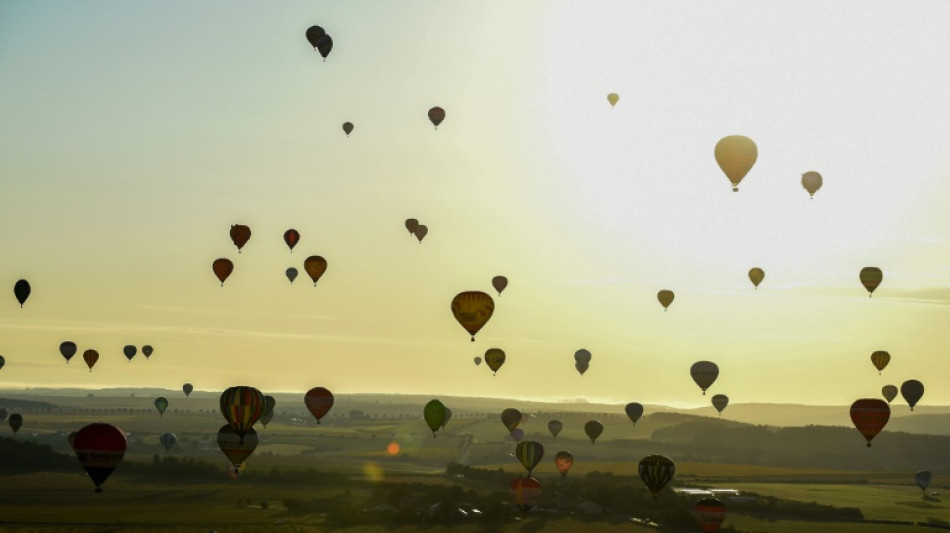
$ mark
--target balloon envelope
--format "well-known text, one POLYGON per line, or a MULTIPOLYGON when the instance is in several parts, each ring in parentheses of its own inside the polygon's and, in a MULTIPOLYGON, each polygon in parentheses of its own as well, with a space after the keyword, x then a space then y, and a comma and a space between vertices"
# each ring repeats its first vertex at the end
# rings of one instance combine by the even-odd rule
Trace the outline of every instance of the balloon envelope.
POLYGON ((353 131, 354 127, 352 123, 350 122, 345 122, 342 127, 344 132, 348 136, 353 131))
POLYGON ((228 278, 233 271, 233 264, 228 258, 218 258, 213 262, 212 267, 214 274, 219 280, 222 286, 227 278, 228 278))
POLYGON ((513 503, 525 514, 540 501, 541 491, 541 485, 539 481, 532 477, 519 477, 510 484, 510 491, 513 503))
POLYGON ((334 396, 328 389, 321 387, 314 387, 308 391, 305 395, 304 401, 307 408, 316 419, 319 425, 321 419, 325 416, 332 407, 334 403, 334 396))
POLYGON ((436 128, 441 124, 445 117, 445 111, 440 107, 436 106, 431 108, 428 112, 429 119, 436 128))
POLYGON ((882 394, 889 404, 891 403, 898 393, 898 388, 893 385, 885 385, 882 389, 882 394))
POLYGON ((96 350, 92 349, 84 350, 83 356, 83 360, 85 361, 91 372, 93 367, 99 359, 99 354, 96 350))
POLYGON ((657 297, 664 309, 667 309, 673 301, 675 296, 673 291, 667 290, 662 290, 658 292, 657 297))
POLYGON ((516 456, 528 472, 529 477, 531 475, 533 468, 537 466, 542 460, 544 453, 544 448, 541 443, 534 441, 520 441, 516 447, 516 456))
POLYGON ((715 363, 708 361, 700 361, 693 364, 690 370, 690 374, 695 383, 702 389, 703 393, 714 383, 718 376, 719 371, 718 367, 715 363))
POLYGON ((507 285, 509 280, 504 276, 499 275, 492 278, 492 286, 495 288, 499 295, 503 292, 507 285))
POLYGON ((124 354, 129 361, 135 356, 137 352, 137 348, 132 345, 126 345, 123 349, 124 354))
POLYGON ((576 362, 590 362, 592 357, 591 353, 585 349, 579 349, 574 353, 574 358, 576 362))
POLYGON ((323 28, 319 26, 312 26, 307 29, 305 34, 308 41, 312 46, 316 51, 318 39, 326 34, 323 28))
POLYGON ((903 383, 900 388, 901 394, 910 407, 911 411, 913 411, 914 407, 921 398, 924 393, 924 386, 920 381, 914 380, 908 380, 903 383))
MULTIPOLYGON (((451 302, 451 311, 458 322, 471 336, 472 343, 475 339, 475 335, 490 319, 494 310, 494 303, 492 298, 486 293, 479 291, 466 291, 456 295, 451 302)), ((486 354, 486 362, 490 363, 486 354)))
POLYGON ((0 356, 0 369, 2 369, 5 364, 5 358, 2 356, 0 356))
POLYGON ((161 417, 163 414, 166 410, 169 404, 167 398, 163 397, 159 397, 154 400, 154 404, 156 408, 160 414, 161 417))
POLYGON ((446 420, 446 408, 442 402, 436 399, 433 399, 426 404, 423 411, 424 419, 432 432, 434 438, 436 436, 436 432, 442 427, 446 420))
POLYGON ((672 479, 675 473, 675 465, 669 458, 661 455, 650 455, 640 460, 638 467, 638 471, 641 478, 649 490, 654 494, 654 498, 672 479))
POLYGON ((142 348, 142 352, 145 357, 148 358, 153 352, 153 347, 150 345, 144 345, 142 348))
POLYGON ((630 420, 635 425, 636 423, 642 415, 644 410, 643 406, 639 403, 635 402, 630 402, 625 407, 625 412, 630 420))
POLYGON ((859 278, 862 284, 868 292, 870 297, 874 290, 879 286, 883 279, 883 274, 880 268, 874 267, 864 267, 859 274, 859 278))
POLYGON ((174 433, 167 432, 160 436, 159 441, 165 449, 168 453, 172 447, 177 443, 177 437, 174 433))
POLYGON ((415 231, 419 224, 418 220, 414 218, 410 218, 405 221, 405 226, 410 234, 414 234, 415 231))
POLYGON ((551 420, 548 424, 548 428, 552 436, 556 438, 561 431, 563 427, 563 423, 558 420, 551 420))
POLYGON ((879 370, 879 374, 887 366, 891 358, 889 353, 886 351, 876 351, 871 354, 871 361, 874 366, 879 370))
POLYGON ((190 383, 185 383, 182 388, 182 389, 186 396, 187 397, 190 395, 193 390, 193 385, 190 383))
POLYGON ((80 462, 96 486, 96 492, 102 492, 101 486, 122 460, 127 446, 125 434, 113 425, 102 423, 94 423, 86 426, 78 431, 73 442, 73 448, 80 462))
POLYGON ((712 397, 711 403, 720 414, 725 409, 729 402, 728 396, 721 394, 717 394, 712 397))
POLYGON ((260 418, 264 405, 263 394, 257 389, 250 386, 235 386, 227 389, 220 395, 219 406, 224 417, 240 438, 249 432, 256 421, 260 418))
POLYGON ((31 293, 31 287, 28 281, 24 279, 20 279, 15 283, 14 288, 14 293, 16 298, 20 304, 21 308, 31 293))
POLYGON ((595 420, 586 422, 584 428, 585 433, 590 439, 593 445, 595 441, 602 433, 604 428, 603 424, 595 420))
POLYGON ((931 471, 924 470, 916 473, 914 477, 915 483, 922 491, 926 491, 926 490, 930 483, 931 479, 931 471))
POLYGON ((64 341, 59 348, 61 355, 65 358, 68 363, 71 358, 76 354, 77 350, 77 346, 74 342, 70 341, 64 341))
POLYGON ((217 440, 219 447, 233 466, 238 467, 251 455, 258 445, 259 440, 256 431, 252 428, 242 435, 235 430, 231 425, 226 424, 220 428, 217 436, 217 440))
POLYGON ((608 102, 610 103, 611 107, 615 106, 619 100, 619 95, 616 93, 611 93, 607 95, 608 102))
POLYGON ((328 35, 323 35, 317 39, 316 48, 325 61, 326 57, 327 58, 333 47, 333 42, 332 38, 328 35))
POLYGON ((8 424, 15 434, 16 434, 22 425, 23 422, 22 415, 17 413, 9 415, 8 424))
POLYGON ((555 463, 556 467, 563 477, 567 474, 573 464, 574 460, 573 455, 569 452, 565 451, 561 451, 556 454, 555 459, 555 463))
POLYGON ((579 373, 579 374, 583 376, 589 368, 590 363, 585 361, 575 361, 575 368, 579 373))
POLYGON ((284 242, 289 248, 292 251, 299 241, 300 235, 298 231, 294 229, 287 229, 283 235, 284 242))
POLYGON ((695 515, 700 525, 701 530, 705 533, 715 533, 719 528, 726 517, 726 507, 720 500, 712 498, 699 500, 696 504, 694 508, 695 515))
POLYGON ((419 243, 424 239, 428 232, 428 227, 420 223, 415 229, 414 233, 419 243))
POLYGON ((523 439, 524 435, 524 431, 520 428, 516 428, 510 432, 510 436, 515 442, 519 442, 523 439))
POLYGON ((274 410, 276 406, 276 400, 273 396, 265 395, 264 398, 264 407, 262 413, 262 419, 268 415, 272 415, 274 410))
POLYGON ((743 136, 734 135, 722 138, 715 146, 714 153, 716 161, 733 186, 733 191, 737 191, 740 182, 752 168, 757 159, 757 147, 751 139, 743 136))
POLYGON ((506 355, 504 351, 498 348, 490 348, 485 352, 484 359, 488 367, 495 373, 499 370, 506 360, 506 355))
POLYGON ((328 265, 327 261, 321 256, 309 256, 304 263, 304 268, 312 280, 315 286, 320 277, 326 272, 328 265))
POLYGON ((890 410, 888 405, 885 401, 878 399, 859 399, 852 404, 850 410, 850 414, 853 424, 866 439, 868 448, 871 446, 871 440, 884 428, 888 421, 890 414, 890 410))
POLYGON ((501 414, 501 420, 509 432, 513 431, 519 426, 523 419, 523 415, 519 410, 512 408, 505 408, 501 414))
POLYGON ((760 283, 764 280, 765 273, 761 268, 755 267, 749 270, 748 276, 750 280, 754 285, 757 288, 760 283))
POLYGON ((285 275, 290 282, 292 284, 298 275, 298 271, 295 267, 290 267, 285 270, 285 275))
POLYGON ((810 195, 812 199, 814 195, 822 185, 822 177, 818 172, 810 171, 802 174, 802 185, 810 195))
POLYGON ((480 357, 475 357, 474 360, 475 365, 478 366, 482 363, 482 358, 480 357))
POLYGON ((241 250, 251 237, 251 231, 249 227, 245 225, 238 224, 231 226, 229 233, 232 241, 239 251, 240 252, 241 250))

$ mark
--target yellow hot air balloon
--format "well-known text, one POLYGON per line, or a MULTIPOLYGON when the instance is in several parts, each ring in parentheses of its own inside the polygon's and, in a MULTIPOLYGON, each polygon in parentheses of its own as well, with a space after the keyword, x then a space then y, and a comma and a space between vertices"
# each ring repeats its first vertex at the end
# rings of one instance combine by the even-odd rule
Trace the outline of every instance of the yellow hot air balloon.
POLYGON ((871 361, 874 366, 879 370, 879 375, 888 364, 891 358, 890 354, 887 351, 879 350, 873 352, 871 356, 871 361))
POLYGON ((504 363, 506 359, 506 355, 504 351, 498 348, 492 348, 485 351, 484 359, 491 370, 496 373, 504 363))
POLYGON ((748 276, 750 280, 754 285, 756 289, 760 283, 764 280, 765 273, 761 268, 755 267, 749 270, 748 276))
POLYGON ((738 191, 738 185, 753 166, 757 159, 757 147, 751 139, 743 136, 734 135, 722 138, 716 145, 714 151, 716 161, 733 186, 733 192, 738 191))
POLYGON ((476 333, 485 325, 492 315, 494 310, 494 303, 491 297, 486 293, 479 291, 468 291, 457 294, 453 299, 451 305, 452 312, 458 322, 470 333, 472 342, 474 342, 476 333))
POLYGON ((617 103, 619 100, 619 95, 616 93, 611 93, 607 95, 607 98, 611 106, 614 107, 617 103))
POLYGON ((810 198, 813 198, 814 194, 819 190, 822 185, 822 177, 818 172, 810 171, 802 174, 802 185, 810 195, 810 198))
POLYGON ((659 301, 664 308, 665 311, 674 300, 674 295, 673 291, 667 290, 662 290, 658 292, 657 297, 659 301))

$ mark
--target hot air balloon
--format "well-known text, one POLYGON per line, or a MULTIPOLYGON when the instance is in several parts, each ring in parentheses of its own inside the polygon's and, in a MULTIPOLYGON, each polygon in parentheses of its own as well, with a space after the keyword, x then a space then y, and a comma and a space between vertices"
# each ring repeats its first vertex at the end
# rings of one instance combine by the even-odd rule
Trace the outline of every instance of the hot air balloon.
POLYGON ((101 486, 123 459, 127 444, 125 434, 113 425, 102 423, 93 423, 81 428, 76 435, 72 445, 77 457, 96 487, 95 492, 102 492, 101 486))
POLYGON ((264 405, 263 394, 257 389, 250 386, 234 386, 225 390, 221 395, 219 401, 220 411, 239 437, 242 437, 249 432, 256 421, 260 418, 264 405))
POLYGON ((273 396, 266 395, 264 398, 264 409, 263 409, 260 421, 261 421, 265 428, 270 422, 274 414, 274 410, 276 406, 276 400, 273 396))
POLYGON ((305 260, 304 265, 305 270, 313 281, 314 285, 315 286, 322 275, 326 272, 328 265, 326 260, 321 256, 310 256, 305 260))
POLYGON ((332 407, 334 402, 333 394, 327 389, 322 387, 314 387, 307 392, 304 399, 305 404, 307 408, 316 419, 318 424, 320 424, 320 420, 325 416, 332 407))
POLYGON ((190 395, 193 390, 193 385, 190 383, 187 383, 183 384, 182 389, 186 396, 187 397, 190 395))
POLYGON ((445 410, 445 418, 442 424, 441 429, 445 429, 445 427, 452 417, 452 412, 450 408, 446 407, 445 410))
POLYGON ((574 461, 573 456, 570 452, 564 451, 559 451, 555 456, 555 463, 556 467, 562 476, 566 476, 572 465, 574 461))
POLYGON ((714 152, 716 161, 733 186, 733 192, 738 191, 738 185, 753 166, 757 159, 757 147, 751 139, 743 136, 735 135, 722 138, 716 145, 714 152))
POLYGON ((512 408, 505 408, 501 414, 501 420, 509 432, 513 431, 519 426, 523 419, 523 415, 519 410, 512 408))
POLYGON ((635 425, 636 423, 642 415, 644 410, 643 406, 639 403, 635 402, 630 402, 625 407, 625 412, 630 420, 635 425))
POLYGON ((903 383, 900 388, 901 395, 910 407, 911 411, 913 411, 914 407, 920 399, 924 393, 924 386, 920 381, 914 380, 908 380, 903 383))
POLYGON ((286 243, 292 253, 293 249, 299 241, 300 235, 298 231, 294 229, 287 229, 283 235, 284 242, 286 243))
POLYGON ((659 301, 664 308, 665 311, 674 300, 674 295, 673 291, 667 290, 662 290, 658 292, 657 297, 659 301))
POLYGON ((517 444, 516 451, 516 456, 521 463, 526 469, 530 477, 532 471, 542 460, 544 453, 544 448, 541 443, 534 441, 522 441, 517 444))
POLYGON ((83 358, 89 368, 91 373, 93 367, 99 359, 99 354, 96 350, 92 349, 84 350, 83 358))
POLYGON ((748 276, 750 280, 754 285, 756 289, 760 283, 764 280, 765 273, 761 268, 755 267, 748 271, 748 276))
POLYGON ((267 425, 271 422, 271 421, 274 415, 273 411, 269 412, 263 413, 260 420, 266 430, 267 425))
POLYGON ((701 530, 705 533, 715 533, 720 527, 726 516, 726 507, 720 500, 713 498, 698 500, 693 510, 700 525, 701 530))
POLYGON ((15 434, 16 434, 22 425, 23 422, 22 415, 17 413, 9 415, 8 424, 15 434))
POLYGON ((70 341, 65 341, 60 345, 59 350, 61 354, 66 360, 68 365, 70 359, 76 354, 77 350, 77 346, 74 342, 70 341))
POLYGON ((232 225, 229 233, 232 241, 240 253, 242 249, 251 237, 251 231, 249 227, 245 225, 238 224, 236 225, 232 225))
POLYGON ((143 355, 148 359, 151 356, 153 352, 153 347, 150 345, 143 345, 142 350, 143 355))
MULTIPOLYGON (((487 322, 492 316, 494 309, 494 302, 488 294, 480 291, 466 291, 456 295, 451 302, 451 311, 458 322, 471 336, 471 341, 475 342, 475 335, 487 322)), ((491 362, 486 355, 486 361, 491 367, 491 362)))
POLYGON ((438 399, 433 399, 426 404, 423 411, 424 419, 432 432, 433 437, 436 438, 436 433, 442 426, 446 419, 446 407, 438 399))
POLYGON ((482 363, 482 358, 480 357, 475 357, 474 360, 475 365, 478 366, 482 363))
POLYGON ((604 428, 603 424, 596 420, 592 420, 585 423, 584 430, 586 434, 590 439, 592 444, 595 443, 596 439, 600 436, 604 428))
POLYGON ((325 62, 326 59, 331 51, 333 47, 333 42, 332 38, 328 35, 324 35, 318 38, 316 47, 325 62))
POLYGON ((159 397, 154 400, 154 404, 156 408, 160 414, 161 417, 163 414, 166 410, 169 404, 167 398, 163 397, 159 397))
POLYGON ((619 100, 619 95, 616 93, 611 93, 607 95, 608 102, 610 103, 611 107, 615 106, 619 100))
POLYGON ((256 448, 259 441, 258 436, 255 429, 251 428, 243 435, 239 434, 231 425, 226 424, 219 429, 217 437, 217 441, 220 448, 229 461, 239 470, 241 465, 253 452, 256 448))
POLYGON ((871 356, 871 361, 874 366, 879 370, 879 375, 888 364, 891 358, 889 352, 880 350, 872 353, 871 356))
POLYGON ((879 286, 883 279, 883 274, 880 268, 874 267, 865 267, 860 271, 859 278, 862 284, 868 292, 870 298, 875 289, 879 286))
POLYGON ((524 515, 540 501, 541 491, 541 485, 539 481, 532 477, 519 477, 510 484, 510 490, 513 502, 524 515))
POLYGON ((556 438, 561 431, 563 427, 563 423, 558 420, 551 420, 548 424, 548 428, 553 437, 556 438))
POLYGON ((173 446, 177 443, 177 437, 174 433, 167 432, 162 434, 159 440, 162 445, 168 453, 173 446))
POLYGON ((233 270, 233 264, 228 258, 218 258, 213 262, 212 267, 214 273, 221 283, 222 288, 226 279, 229 277, 233 270))
POLYGON ((884 428, 888 421, 890 414, 890 410, 888 405, 885 401, 878 399, 859 399, 852 404, 850 410, 850 414, 852 421, 856 427, 867 440, 867 446, 871 447, 871 440, 884 428))
POLYGON ((132 345, 127 345, 123 347, 123 352, 127 359, 131 362, 132 358, 136 355, 137 351, 136 347, 132 345))
POLYGON ((811 196, 809 197, 813 199, 815 193, 819 190, 822 185, 822 177, 818 172, 810 171, 802 174, 802 185, 811 196))
POLYGON ((882 389, 882 394, 889 404, 897 396, 898 392, 898 388, 893 385, 885 385, 882 389))
POLYGON ((492 278, 492 285, 498 293, 499 297, 502 292, 503 292, 507 285, 509 280, 504 276, 499 275, 492 278))
POLYGON ((585 349, 580 349, 575 352, 574 357, 576 362, 590 362, 592 357, 591 353, 585 349))
POLYGON ((316 51, 319 38, 326 34, 323 28, 319 26, 311 26, 305 33, 307 40, 316 51))
POLYGON ((286 269, 285 274, 287 278, 290 281, 291 285, 298 275, 298 271, 295 267, 291 267, 286 269))
POLYGON ((437 131, 437 128, 445 118, 445 111, 440 107, 437 106, 432 108, 428 111, 428 117, 437 131))
POLYGON ((415 236, 420 244, 427 234, 428 232, 428 227, 420 223, 416 228, 414 232, 415 236))
POLYGON ((926 470, 922 470, 917 472, 914 476, 914 480, 917 486, 924 492, 925 492, 930 483, 931 479, 931 472, 926 470))
POLYGON ((414 218, 410 218, 405 221, 405 226, 412 236, 415 232, 415 231, 419 224, 418 220, 414 218))
POLYGON ((511 437, 516 443, 521 441, 523 439, 524 435, 524 431, 520 428, 516 428, 509 433, 511 437))
POLYGON ((638 468, 639 474, 644 483, 653 494, 655 500, 657 495, 672 479, 675 472, 675 465, 669 458, 661 455, 649 455, 640 460, 638 468))
POLYGON ((5 364, 5 358, 2 356, 0 356, 0 369, 2 369, 5 364))
POLYGON ((19 303, 22 308, 25 302, 31 293, 31 287, 28 281, 24 279, 20 279, 15 283, 14 288, 14 292, 15 296, 19 303))
POLYGON ((580 361, 576 361, 575 364, 575 368, 579 373, 579 374, 583 376, 589 368, 590 364, 588 362, 580 361))
POLYGON ((722 411, 725 409, 729 402, 728 396, 721 394, 717 394, 712 397, 712 404, 721 416, 722 411))
POLYGON ((707 361, 700 361, 693 364, 690 371, 691 376, 694 381, 702 390, 704 395, 706 390, 714 383, 718 376, 719 371, 718 367, 715 363, 707 361))
POLYGON ((345 122, 342 127, 347 137, 348 137, 353 130, 354 128, 353 124, 350 122, 345 122))

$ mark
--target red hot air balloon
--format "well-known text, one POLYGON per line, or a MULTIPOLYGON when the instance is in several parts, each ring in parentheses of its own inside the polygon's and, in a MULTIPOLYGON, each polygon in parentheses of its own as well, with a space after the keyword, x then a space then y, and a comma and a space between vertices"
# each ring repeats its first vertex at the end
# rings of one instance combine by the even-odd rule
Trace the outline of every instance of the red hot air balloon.
POLYGON ((694 507, 694 512, 702 530, 705 533, 715 533, 719 528, 726 517, 726 507, 720 500, 712 498, 699 500, 694 507))
POLYGON ((294 229, 289 229, 284 233, 283 238, 285 242, 291 251, 291 252, 298 242, 300 238, 300 234, 294 229))
POLYGON ((228 258, 218 258, 213 263, 212 268, 214 273, 221 283, 222 288, 225 281, 233 271, 234 265, 228 258))
POLYGON ((857 400, 851 405, 850 414, 852 421, 856 427, 867 440, 867 446, 871 447, 871 441, 885 426, 889 419, 890 413, 890 409, 888 405, 884 400, 878 399, 868 399, 866 398, 857 400))
POLYGON ((309 390, 306 394, 304 400, 306 407, 316 419, 319 425, 321 420, 325 416, 332 407, 334 403, 334 399, 333 395, 328 389, 321 387, 316 387, 309 390))
POLYGON ((127 444, 125 434, 113 425, 102 423, 92 423, 79 430, 73 442, 73 448, 80 462, 96 486, 95 492, 102 492, 101 486, 123 459, 127 444))
POLYGON ((566 475, 572 466, 574 461, 573 456, 570 452, 565 451, 561 451, 556 454, 555 459, 555 463, 558 470, 562 476, 566 476, 566 475))
POLYGON ((532 477, 519 477, 510 484, 510 490, 512 497, 513 503, 525 514, 539 502, 541 494, 541 485, 539 481, 532 477))
POLYGON ((321 256, 310 256, 305 260, 304 265, 305 270, 311 278, 316 287, 317 282, 326 271, 328 267, 327 261, 321 256))
POLYGON ((238 248, 239 254, 246 243, 247 243, 251 236, 251 231, 249 227, 245 225, 237 224, 239 225, 232 225, 229 232, 233 243, 238 248))
POLYGON ((91 373, 93 367, 99 359, 99 354, 96 350, 92 349, 84 350, 83 358, 89 368, 91 373))

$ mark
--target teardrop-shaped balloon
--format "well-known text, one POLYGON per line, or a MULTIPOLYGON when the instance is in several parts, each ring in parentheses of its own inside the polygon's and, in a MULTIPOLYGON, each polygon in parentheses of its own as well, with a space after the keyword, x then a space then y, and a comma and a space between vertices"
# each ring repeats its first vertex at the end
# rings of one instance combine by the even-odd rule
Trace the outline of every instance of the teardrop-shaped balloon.
POLYGON ((536 441, 520 441, 516 447, 516 456, 521 463, 526 469, 530 477, 533 470, 542 460, 544 453, 544 448, 542 444, 536 441))
POLYGON ((326 272, 328 265, 327 261, 321 256, 310 256, 305 260, 304 265, 305 270, 313 281, 314 285, 315 286, 322 275, 326 272))
POLYGON ((164 447, 167 454, 173 446, 177 443, 177 437, 174 433, 167 432, 160 436, 159 443, 164 447))
POLYGON ((625 407, 625 412, 630 420, 635 425, 642 415, 644 410, 643 406, 639 403, 635 402, 630 402, 625 407))
POLYGON ((467 291, 458 294, 454 297, 451 303, 451 310, 454 316, 459 323, 471 336, 472 343, 474 342, 476 333, 486 324, 493 314, 494 308, 494 303, 491 297, 486 293, 479 291, 467 291))
POLYGON ((548 428, 553 437, 556 438, 561 431, 563 427, 563 423, 558 420, 551 420, 548 424, 548 428))
POLYGON ((182 388, 183 391, 187 398, 190 395, 193 390, 193 385, 190 383, 185 383, 182 388))
POLYGON ((726 507, 720 500, 713 498, 698 500, 694 507, 694 513, 702 531, 705 533, 716 533, 726 518, 726 507))
POLYGON ((31 287, 28 281, 24 279, 20 279, 15 283, 14 288, 14 292, 15 296, 19 303, 22 308, 25 302, 31 294, 31 287))
POLYGON ((644 483, 653 494, 655 499, 657 494, 671 481, 675 473, 675 464, 667 457, 660 455, 650 455, 640 460, 638 467, 639 474, 644 483))
POLYGON ((561 474, 563 476, 567 476, 566 475, 572 466, 574 461, 573 455, 569 452, 565 451, 559 451, 555 456, 555 464, 557 469, 561 474))
POLYGON ((853 424, 865 438, 867 442, 867 446, 871 447, 871 441, 885 426, 889 420, 890 412, 889 406, 885 401, 878 399, 859 399, 852 404, 850 410, 850 414, 853 424))
POLYGON ((882 389, 882 394, 889 404, 891 403, 898 393, 898 388, 894 385, 885 385, 882 389))
POLYGON ((222 287, 226 279, 229 277, 233 270, 233 264, 228 258, 218 258, 213 263, 212 268, 214 273, 219 280, 222 287))
POLYGON ((488 367, 496 374, 497 372, 506 361, 506 355, 504 351, 498 348, 490 348, 485 352, 484 359, 488 367))
POLYGON ((314 387, 308 391, 305 395, 304 401, 307 408, 313 416, 317 419, 317 423, 320 424, 321 419, 325 416, 332 407, 334 403, 334 396, 328 389, 321 387, 314 387))
POLYGON ((256 430, 250 428, 242 435, 229 424, 226 424, 219 429, 217 437, 217 441, 221 450, 231 463, 233 465, 239 469, 242 463, 256 450, 259 440, 256 430))
POLYGON ((84 351, 83 358, 89 368, 91 373, 93 367, 99 359, 99 352, 93 349, 89 349, 84 351))
POLYGON ((492 285, 498 293, 499 297, 502 292, 503 292, 507 285, 509 280, 504 276, 499 275, 492 278, 492 285))
POLYGON ((501 414, 501 419, 506 428, 509 432, 514 431, 519 426, 523 419, 523 414, 518 410, 514 408, 505 408, 501 414))
POLYGON ((123 347, 123 352, 127 359, 131 362, 132 358, 137 354, 137 348, 133 345, 127 345, 123 347))
POLYGON ((307 29, 305 34, 307 40, 314 49, 315 51, 317 48, 317 43, 320 37, 324 36, 326 34, 323 28, 319 26, 312 26, 307 29))
POLYGON ((163 397, 159 397, 154 400, 154 404, 156 408, 160 414, 161 417, 163 414, 166 410, 169 404, 167 398, 163 397))
POLYGON ((229 233, 232 241, 237 248, 239 253, 249 240, 251 236, 251 231, 248 225, 237 224, 231 226, 229 233))
POLYGON ((879 350, 872 353, 871 356, 871 361, 875 368, 879 370, 879 375, 888 364, 891 358, 890 354, 886 351, 879 350))
POLYGON ((907 380, 900 386, 901 395, 910 407, 911 411, 913 411, 914 407, 924 394, 924 386, 919 380, 907 380))
POLYGON ((224 390, 219 399, 219 407, 224 417, 240 438, 249 432, 260 417, 264 406, 263 394, 256 388, 249 386, 234 386, 224 390))
POLYGON ((728 396, 721 394, 717 394, 712 397, 711 403, 721 416, 722 411, 725 409, 729 402, 728 396))
POLYGON ((23 422, 22 415, 17 413, 13 413, 15 414, 10 414, 8 420, 8 424, 14 433, 15 435, 21 427, 23 422))
POLYGON ((268 414, 272 414, 276 406, 276 398, 270 395, 264 395, 264 407, 262 413, 262 418, 268 414))
POLYGON ((810 195, 810 198, 813 198, 815 193, 819 190, 822 185, 822 177, 818 172, 810 171, 802 174, 802 185, 810 195))
POLYGON ((585 434, 590 438, 592 445, 596 440, 602 433, 604 428, 603 424, 595 420, 586 422, 584 428, 585 434))
POLYGON ((428 112, 428 117, 429 119, 435 127, 435 130, 441 124, 445 117, 445 111, 440 107, 436 106, 431 108, 428 112))
POLYGON ((441 429, 445 429, 445 427, 452 417, 452 410, 446 406, 445 411, 445 418, 442 424, 441 429))
POLYGON ((690 374, 695 383, 702 389, 704 396, 706 390, 714 383, 718 376, 719 372, 718 366, 714 363, 709 361, 700 361, 693 364, 690 370, 690 374))
POLYGON ((0 356, 0 369, 2 369, 5 364, 5 358, 2 356, 0 356))
POLYGON ((755 287, 756 289, 764 279, 765 273, 761 268, 755 267, 750 269, 748 273, 748 277, 755 287))
POLYGON ((70 360, 77 352, 77 346, 74 342, 70 341, 65 341, 60 344, 59 350, 61 354, 65 359, 68 365, 70 360))
POLYGON ((347 137, 348 137, 353 130, 354 129, 354 125, 350 122, 345 122, 342 126, 343 130, 345 133, 347 137))
POLYGON ((870 298, 875 289, 879 286, 883 279, 883 274, 880 268, 874 267, 865 267, 860 271, 859 278, 862 284, 868 292, 870 298))
POLYGON ((442 402, 436 399, 433 399, 426 404, 423 411, 424 419, 432 432, 433 437, 436 437, 436 432, 441 428, 445 421, 446 417, 446 408, 442 402))
POLYGON ((539 481, 532 477, 519 477, 510 484, 510 490, 512 501, 517 508, 525 515, 536 505, 539 503, 541 495, 541 485, 539 481))
POLYGON ((922 470, 917 472, 914 477, 915 484, 923 491, 925 492, 930 483, 932 477, 931 472, 926 470, 922 470))
POLYGON ((475 357, 474 360, 475 365, 478 366, 482 363, 482 358, 480 357, 475 357))
POLYGON ((284 232, 283 237, 285 243, 289 248, 291 252, 300 240, 300 235, 298 231, 294 229, 289 229, 284 232))
POLYGON ((82 466, 94 483, 96 488, 95 492, 102 492, 101 486, 121 462, 124 456, 127 445, 125 434, 113 425, 102 423, 94 423, 81 428, 78 432, 73 442, 73 449, 82 466))
POLYGON ((286 269, 285 274, 287 278, 292 284, 298 275, 298 271, 295 267, 291 267, 286 269))
POLYGON ((667 290, 662 290, 658 292, 657 297, 659 301, 665 310, 670 306, 674 299, 674 295, 673 291, 667 290))
POLYGON ((521 442, 524 436, 524 431, 520 428, 516 428, 510 432, 510 436, 516 443, 521 442))
POLYGON ((152 355, 153 351, 153 347, 150 345, 143 345, 142 348, 142 352, 145 357, 148 358, 152 355))
POLYGON ((585 361, 576 361, 574 367, 582 377, 590 367, 590 363, 585 361))
POLYGON ((757 147, 751 139, 743 136, 734 135, 722 138, 716 145, 714 152, 716 161, 733 186, 733 191, 737 191, 739 184, 757 161, 757 147))
POLYGON ((619 99, 619 95, 616 93, 609 93, 607 96, 608 102, 610 103, 611 107, 613 107, 618 103, 619 99))
POLYGON ((416 229, 419 225, 419 221, 414 218, 410 218, 405 221, 405 226, 411 235, 414 235, 416 229))
POLYGON ((428 232, 428 227, 420 223, 416 228, 414 233, 419 243, 424 239, 428 232))
POLYGON ((325 61, 328 56, 332 50, 333 46, 333 42, 332 38, 328 35, 323 35, 317 39, 316 49, 320 54, 325 61))

